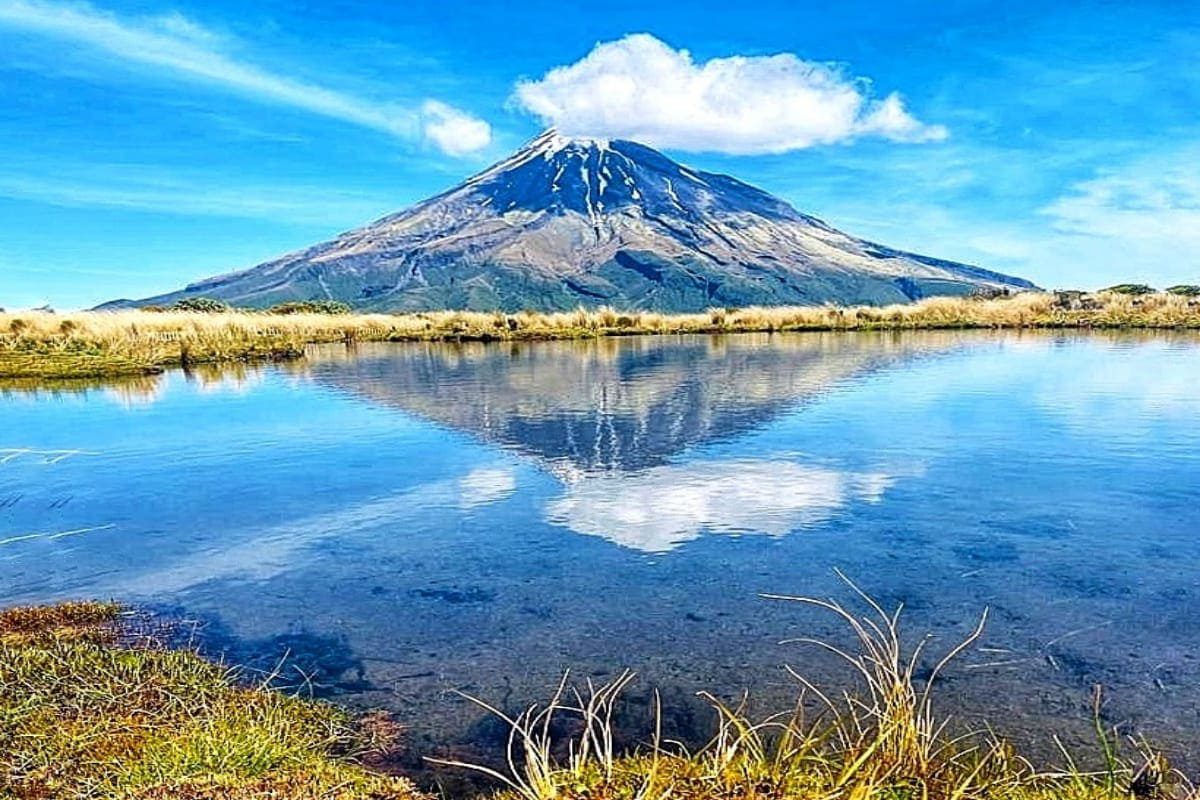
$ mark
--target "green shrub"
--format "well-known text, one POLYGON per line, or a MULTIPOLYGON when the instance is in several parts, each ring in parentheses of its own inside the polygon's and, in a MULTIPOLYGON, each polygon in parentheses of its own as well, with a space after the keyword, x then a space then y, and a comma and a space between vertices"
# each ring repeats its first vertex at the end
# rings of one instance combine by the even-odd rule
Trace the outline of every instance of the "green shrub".
POLYGON ((1200 297, 1200 285, 1181 284, 1167 288, 1165 291, 1170 294, 1174 295, 1190 297, 1200 297))
POLYGON ((205 313, 222 313, 230 310, 230 306, 226 302, 205 297, 196 297, 194 298, 185 298, 177 301, 171 306, 171 310, 176 311, 198 312, 205 313))
POLYGON ((268 309, 268 313, 285 315, 305 313, 326 314, 349 314, 352 310, 350 306, 344 302, 333 300, 307 300, 281 303, 268 309))
POLYGON ((1102 291, 1118 294, 1138 296, 1152 294, 1156 291, 1153 287, 1145 284, 1137 284, 1127 283, 1125 284, 1119 284, 1103 289, 1102 291))

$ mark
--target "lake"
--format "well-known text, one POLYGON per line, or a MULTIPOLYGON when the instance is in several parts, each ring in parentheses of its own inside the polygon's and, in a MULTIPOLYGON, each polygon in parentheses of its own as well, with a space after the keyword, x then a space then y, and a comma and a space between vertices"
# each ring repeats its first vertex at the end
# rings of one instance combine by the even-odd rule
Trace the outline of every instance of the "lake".
POLYGON ((926 333, 646 337, 577 342, 323 346, 293 364, 191 371, 96 385, 4 390, 0 398, 0 605, 112 596, 176 619, 201 648, 350 706, 393 708, 412 728, 413 752, 488 753, 498 733, 457 690, 512 708, 548 695, 564 670, 600 681, 627 667, 639 672, 631 709, 655 686, 663 693, 667 733, 695 740, 710 721, 695 693, 704 688, 728 698, 747 688, 761 708, 783 709, 798 693, 785 663, 837 688, 849 677, 828 653, 784 640, 813 636, 848 645, 847 630, 821 610, 759 596, 768 593, 855 599, 835 567, 889 608, 904 602, 904 627, 914 641, 929 630, 941 649, 970 632, 985 608, 991 611, 983 641, 948 670, 940 705, 969 724, 984 720, 1045 754, 1052 734, 1087 747, 1093 684, 1105 686, 1104 720, 1163 743, 1186 765, 1200 758, 1200 338, 1193 334, 926 333))

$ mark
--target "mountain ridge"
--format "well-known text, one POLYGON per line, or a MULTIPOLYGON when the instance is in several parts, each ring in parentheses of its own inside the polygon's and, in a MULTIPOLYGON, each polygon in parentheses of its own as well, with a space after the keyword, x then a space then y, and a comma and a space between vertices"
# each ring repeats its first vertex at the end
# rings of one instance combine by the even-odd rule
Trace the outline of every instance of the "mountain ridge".
POLYGON ((849 236, 767 192, 727 175, 694 170, 634 141, 563 137, 551 129, 529 142, 516 153, 442 193, 329 240, 251 268, 202 280, 175 292, 138 301, 114 301, 105 308, 167 304, 183 298, 204 296, 252 308, 299 300, 341 300, 360 310, 403 311, 446 309, 550 311, 607 305, 621 310, 696 311, 715 306, 901 303, 934 295, 962 295, 978 290, 1035 290, 1031 282, 978 267, 911 253, 849 236))

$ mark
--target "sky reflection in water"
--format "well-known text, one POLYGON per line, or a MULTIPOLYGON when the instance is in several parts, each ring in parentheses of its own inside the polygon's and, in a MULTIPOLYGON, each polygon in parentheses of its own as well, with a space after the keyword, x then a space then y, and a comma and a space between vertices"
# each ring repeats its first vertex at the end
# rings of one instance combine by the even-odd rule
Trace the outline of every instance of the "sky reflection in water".
POLYGON ((958 636, 990 605, 989 645, 1008 654, 1002 659, 977 655, 948 681, 946 700, 964 715, 1000 714, 1017 734, 1050 728, 1085 740, 1091 683, 1110 687, 1110 715, 1169 742, 1188 758, 1200 729, 1200 627, 1194 620, 1200 562, 1200 341, 1190 336, 926 334, 687 337, 507 345, 424 344, 318 348, 304 363, 179 374, 70 391, 6 391, 0 401, 0 602, 29 602, 81 596, 111 596, 144 602, 205 623, 200 637, 240 661, 270 660, 286 650, 323 690, 345 702, 391 706, 414 722, 421 742, 473 741, 477 716, 445 692, 452 687, 514 702, 541 696, 566 666, 597 674, 629 665, 687 705, 695 689, 752 689, 772 703, 796 692, 780 666, 789 661, 836 682, 834 665, 812 653, 776 644, 791 635, 843 636, 830 619, 758 597, 759 592, 841 594, 831 568, 844 569, 887 603, 906 602, 910 629, 958 636))

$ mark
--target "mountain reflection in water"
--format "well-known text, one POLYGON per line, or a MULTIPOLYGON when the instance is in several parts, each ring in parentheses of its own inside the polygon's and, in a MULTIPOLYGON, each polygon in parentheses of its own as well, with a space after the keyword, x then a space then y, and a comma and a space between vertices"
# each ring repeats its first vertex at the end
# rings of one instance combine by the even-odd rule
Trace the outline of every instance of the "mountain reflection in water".
POLYGON ((301 367, 320 383, 406 411, 534 457, 559 474, 618 470, 631 471, 660 465, 694 445, 744 432, 866 373, 952 348, 963 336, 951 334, 910 337, 894 334, 844 336, 838 334, 645 337, 519 344, 464 344, 362 345, 348 351, 340 347, 315 349, 301 367))
MULTIPOLYGON (((547 521, 646 552, 664 552, 705 533, 784 535, 806 525, 825 521, 849 502, 876 502, 898 476, 920 468, 911 464, 854 472, 829 463, 806 463, 803 454, 773 454, 763 459, 739 458, 672 463, 672 458, 695 446, 733 436, 766 423, 853 378, 953 348, 962 335, 936 334, 916 339, 893 334, 847 336, 834 334, 786 335, 755 334, 730 337, 648 337, 525 344, 419 344, 400 348, 384 345, 315 349, 303 368, 318 383, 423 417, 530 457, 565 484, 563 496, 545 505, 547 521)), ((498 487, 512 477, 501 470, 496 476, 498 487)))

